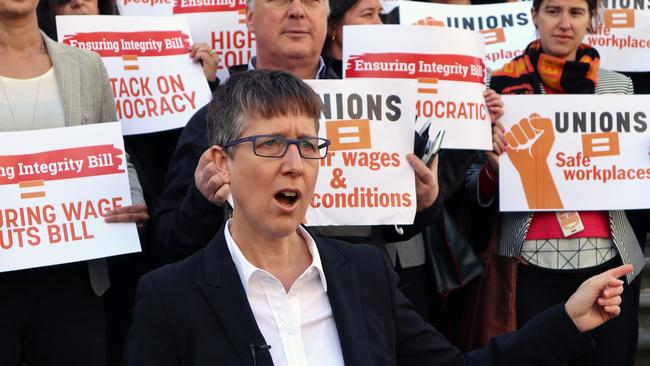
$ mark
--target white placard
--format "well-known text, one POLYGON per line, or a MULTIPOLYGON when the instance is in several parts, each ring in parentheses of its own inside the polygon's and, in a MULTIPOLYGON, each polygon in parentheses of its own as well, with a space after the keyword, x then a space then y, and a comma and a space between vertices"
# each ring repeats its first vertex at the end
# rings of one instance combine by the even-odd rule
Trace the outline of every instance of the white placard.
POLYGON ((621 9, 617 10, 607 9, 603 13, 603 24, 595 34, 589 34, 585 36, 584 42, 597 49, 601 59, 601 67, 612 70, 629 72, 650 71, 650 11, 636 11, 629 9, 621 9))
POLYGON ((56 16, 59 41, 77 47, 95 51, 101 56, 108 73, 114 93, 118 118, 121 121, 124 135, 141 134, 183 127, 195 112, 209 101, 211 95, 206 78, 200 65, 192 61, 188 51, 192 42, 186 20, 181 17, 137 17, 115 16, 56 16))
POLYGON ((500 211, 589 210, 609 210, 650 208, 650 132, 648 128, 650 121, 650 109, 647 96, 601 95, 503 95, 505 114, 501 119, 506 129, 506 138, 510 146, 500 158, 499 179, 500 211))
POLYGON ((323 112, 319 136, 332 140, 327 157, 321 161, 319 175, 306 219, 307 224, 316 226, 335 225, 359 225, 412 224, 416 211, 415 179, 413 170, 405 158, 406 154, 413 151, 414 132, 413 123, 415 116, 413 106, 416 99, 416 82, 411 80, 377 80, 359 79, 355 80, 305 80, 317 93, 323 102, 323 112))
POLYGON ((404 78, 417 80, 419 97, 416 106, 418 117, 432 120, 429 136, 435 136, 438 130, 442 129, 446 130, 443 148, 474 149, 492 149, 490 116, 483 97, 485 73, 483 60, 484 48, 481 35, 474 32, 451 28, 424 26, 390 25, 373 25, 369 26, 344 26, 343 62, 345 78, 404 78))
POLYGON ((0 272, 86 260, 140 251, 138 235, 134 223, 107 224, 102 216, 110 209, 131 204, 129 184, 120 125, 116 122, 52 129, 0 133, 0 195, 2 199, 0 206, 0 272))
POLYGON ((650 12, 650 2, 642 0, 602 0, 602 4, 604 8, 609 9, 629 9, 646 12, 650 12))
POLYGON ((214 1, 187 1, 177 0, 173 8, 173 14, 180 14, 187 18, 194 41, 209 44, 220 56, 219 68, 216 75, 222 82, 229 77, 228 68, 236 65, 247 64, 255 54, 256 48, 255 35, 248 30, 246 23, 246 0, 214 1))
POLYGON ((480 5, 456 5, 407 1, 402 1, 400 5, 400 24, 424 24, 471 30, 482 33, 485 41, 485 65, 492 70, 496 70, 515 57, 522 54, 528 44, 536 38, 530 11, 532 2, 515 2, 480 5))

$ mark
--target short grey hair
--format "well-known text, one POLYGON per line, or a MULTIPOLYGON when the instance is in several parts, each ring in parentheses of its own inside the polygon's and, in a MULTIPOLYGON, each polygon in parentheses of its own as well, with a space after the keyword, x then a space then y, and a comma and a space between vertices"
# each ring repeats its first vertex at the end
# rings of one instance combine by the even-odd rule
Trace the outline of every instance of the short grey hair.
POLYGON ((252 70, 234 74, 222 85, 217 88, 209 105, 207 116, 207 131, 210 144, 221 146, 230 141, 239 138, 247 126, 248 121, 252 119, 268 119, 276 117, 289 115, 304 116, 313 119, 316 131, 318 132, 322 105, 320 99, 313 89, 296 76, 287 72, 274 70, 252 70))

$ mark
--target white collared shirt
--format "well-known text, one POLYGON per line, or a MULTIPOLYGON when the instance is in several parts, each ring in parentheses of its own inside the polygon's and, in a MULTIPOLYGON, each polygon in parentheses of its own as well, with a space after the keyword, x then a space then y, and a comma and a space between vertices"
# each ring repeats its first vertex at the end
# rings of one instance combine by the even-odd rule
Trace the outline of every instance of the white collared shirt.
POLYGON ((228 248, 240 278, 257 324, 267 344, 271 346, 270 353, 275 366, 313 366, 324 365, 331 366, 344 365, 338 334, 327 292, 327 284, 318 250, 313 238, 300 226, 298 231, 305 241, 313 261, 286 292, 281 282, 270 273, 256 267, 245 258, 229 231, 230 219, 225 226, 224 234, 228 248))

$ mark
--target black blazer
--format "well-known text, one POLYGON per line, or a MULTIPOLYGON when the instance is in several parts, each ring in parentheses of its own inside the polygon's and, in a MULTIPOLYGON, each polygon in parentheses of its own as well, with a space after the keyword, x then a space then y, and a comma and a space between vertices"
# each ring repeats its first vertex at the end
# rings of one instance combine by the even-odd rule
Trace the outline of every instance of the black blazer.
MULTIPOLYGON (((316 238, 328 286, 328 293, 346 365, 374 366, 393 365, 520 365, 559 364, 582 354, 592 343, 591 338, 577 331, 561 304, 542 314, 516 333, 495 338, 486 348, 463 355, 416 313, 397 287, 398 280, 385 255, 373 247, 365 245, 353 245, 327 238, 316 238)), ((183 261, 162 267, 142 277, 137 292, 134 319, 127 342, 125 354, 126 365, 203 365, 254 366, 252 351, 259 366, 271 366, 272 362, 269 351, 255 346, 266 344, 257 326, 235 266, 228 251, 222 228, 208 246, 183 261)))

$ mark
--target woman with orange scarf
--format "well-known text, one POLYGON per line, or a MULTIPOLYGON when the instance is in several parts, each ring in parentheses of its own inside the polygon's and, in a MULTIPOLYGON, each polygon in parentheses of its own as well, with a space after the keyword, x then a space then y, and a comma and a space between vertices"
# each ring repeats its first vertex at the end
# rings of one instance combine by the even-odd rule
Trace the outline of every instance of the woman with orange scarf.
MULTIPOLYGON (((519 258, 516 294, 517 326, 521 327, 536 314, 551 304, 566 300, 584 279, 607 268, 612 268, 622 262, 635 264, 635 272, 628 276, 621 316, 592 334, 597 346, 595 350, 574 361, 569 365, 634 365, 638 335, 639 272, 645 260, 639 243, 644 243, 649 224, 647 211, 581 211, 565 213, 582 222, 583 230, 569 235, 563 231, 558 216, 553 212, 524 212, 502 213, 500 217, 500 235, 498 249, 500 255, 519 258)), ((632 82, 628 77, 599 68, 600 60, 597 50, 581 42, 585 34, 596 29, 599 25, 598 0, 533 0, 531 13, 539 38, 530 44, 523 54, 491 74, 490 87, 502 94, 633 94, 632 82)), ((493 129, 494 151, 486 153, 487 161, 471 175, 470 181, 479 202, 483 207, 491 204, 497 191, 498 155, 509 148, 502 125, 496 123, 493 129)))

